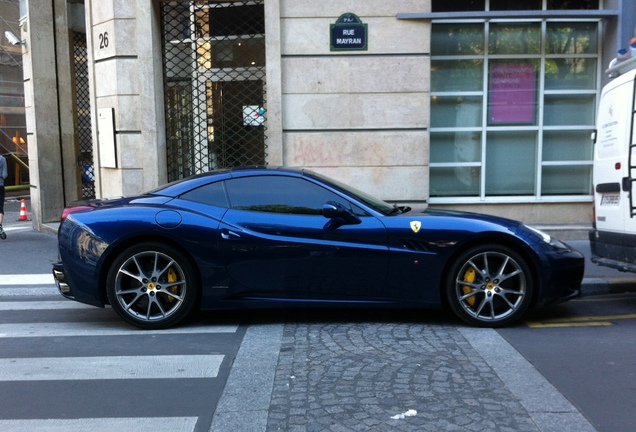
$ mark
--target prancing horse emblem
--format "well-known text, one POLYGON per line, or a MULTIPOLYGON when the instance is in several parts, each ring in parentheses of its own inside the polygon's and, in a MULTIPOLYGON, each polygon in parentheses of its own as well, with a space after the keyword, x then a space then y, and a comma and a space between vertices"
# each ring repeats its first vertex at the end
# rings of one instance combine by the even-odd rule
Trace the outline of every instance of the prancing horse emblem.
POLYGON ((410 226, 414 233, 416 233, 420 230, 421 226, 421 222, 419 221, 411 221, 410 224, 410 226))

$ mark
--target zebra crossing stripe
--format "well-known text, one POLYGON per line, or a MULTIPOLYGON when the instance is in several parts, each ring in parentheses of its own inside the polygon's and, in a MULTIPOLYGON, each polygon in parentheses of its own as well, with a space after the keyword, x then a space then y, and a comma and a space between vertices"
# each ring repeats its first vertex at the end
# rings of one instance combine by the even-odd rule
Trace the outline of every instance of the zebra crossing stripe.
POLYGON ((15 301, 0 302, 0 311, 37 310, 51 310, 74 309, 96 309, 95 307, 70 300, 63 300, 59 301, 45 301, 13 302, 15 301))
POLYGON ((75 380, 158 379, 211 378, 217 377, 224 355, 178 355, 154 356, 123 356, 89 357, 41 358, 14 358, 0 359, 0 381, 28 381, 75 380))
POLYGON ((0 286, 3 285, 54 285, 55 283, 52 273, 46 273, 44 274, 14 274, 4 275, 0 276, 0 286))
POLYGON ((38 323, 0 324, 0 338, 55 337, 88 336, 112 336, 135 335, 146 335, 157 334, 161 335, 191 333, 235 333, 239 326, 235 324, 221 325, 201 325, 183 326, 174 328, 159 330, 140 330, 127 325, 121 321, 117 320, 110 322, 47 322, 46 324, 38 323))
POLYGON ((0 286, 0 297, 15 296, 60 296, 59 292, 55 286, 45 287, 46 286, 34 287, 27 287, 23 286, 17 287, 4 287, 0 286))
POLYGON ((0 430, 5 432, 106 432, 152 431, 157 432, 190 432, 194 430, 197 421, 196 417, 160 417, 156 418, 92 418, 74 419, 14 420, 0 420, 0 430))

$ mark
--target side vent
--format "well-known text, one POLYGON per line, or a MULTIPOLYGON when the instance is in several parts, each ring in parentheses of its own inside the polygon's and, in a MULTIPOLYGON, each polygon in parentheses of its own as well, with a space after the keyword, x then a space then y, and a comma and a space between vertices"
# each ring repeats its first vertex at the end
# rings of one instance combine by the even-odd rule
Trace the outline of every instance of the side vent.
POLYGON ((401 242, 403 247, 410 250, 418 252, 431 252, 431 249, 427 243, 422 242, 410 239, 401 239, 400 242, 401 242))

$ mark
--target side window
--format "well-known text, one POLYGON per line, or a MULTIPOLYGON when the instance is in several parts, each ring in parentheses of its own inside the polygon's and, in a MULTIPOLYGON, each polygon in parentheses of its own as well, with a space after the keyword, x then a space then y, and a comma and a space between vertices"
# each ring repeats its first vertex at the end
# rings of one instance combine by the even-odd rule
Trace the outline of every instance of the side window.
POLYGON ((254 177, 237 178, 226 181, 226 185, 231 207, 235 209, 264 212, 310 215, 322 215, 322 205, 328 201, 337 201, 350 208, 350 204, 344 199, 322 187, 300 178, 271 176, 258 176, 254 177))
POLYGON ((226 193, 225 191, 224 182, 220 181, 199 187, 180 196, 181 199, 197 202, 213 206, 228 208, 229 206, 226 193))

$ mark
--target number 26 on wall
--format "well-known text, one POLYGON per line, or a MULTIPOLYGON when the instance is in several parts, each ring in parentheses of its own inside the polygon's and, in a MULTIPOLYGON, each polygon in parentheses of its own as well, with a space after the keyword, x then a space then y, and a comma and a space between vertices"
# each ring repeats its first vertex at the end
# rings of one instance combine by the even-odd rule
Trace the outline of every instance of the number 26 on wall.
POLYGON ((108 33, 109 32, 103 32, 105 33, 100 33, 98 37, 99 37, 99 49, 103 49, 107 48, 109 44, 108 33))

